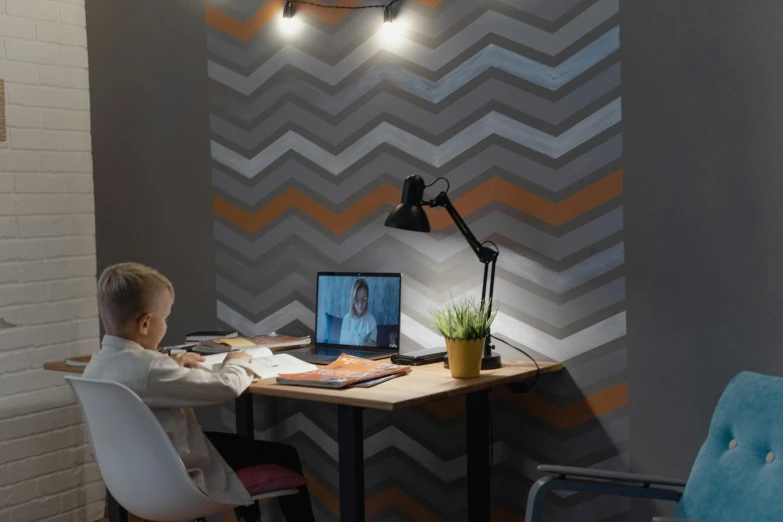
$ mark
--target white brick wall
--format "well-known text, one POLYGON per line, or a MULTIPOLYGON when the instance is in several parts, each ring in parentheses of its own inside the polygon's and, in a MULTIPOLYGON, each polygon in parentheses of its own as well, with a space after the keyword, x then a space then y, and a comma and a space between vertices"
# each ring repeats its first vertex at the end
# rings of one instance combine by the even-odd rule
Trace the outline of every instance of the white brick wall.
POLYGON ((0 522, 69 521, 89 522, 102 518, 104 489, 96 465, 92 463, 81 414, 62 375, 41 370, 44 362, 96 351, 98 340, 95 273, 95 236, 85 16, 83 0, 0 0, 0 78, 6 81, 8 141, 0 144, 0 319, 15 326, 0 329, 0 522))

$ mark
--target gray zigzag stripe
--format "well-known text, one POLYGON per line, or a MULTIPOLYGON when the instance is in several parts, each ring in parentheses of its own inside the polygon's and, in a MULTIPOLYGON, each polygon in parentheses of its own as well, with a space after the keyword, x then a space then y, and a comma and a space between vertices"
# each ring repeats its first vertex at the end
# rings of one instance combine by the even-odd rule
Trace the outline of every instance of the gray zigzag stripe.
POLYGON ((520 106, 534 116, 546 121, 547 113, 562 114, 566 107, 572 108, 589 93, 602 88, 594 79, 599 77, 605 82, 619 76, 619 63, 606 62, 572 83, 571 88, 557 92, 543 91, 514 76, 499 70, 490 68, 482 71, 474 77, 458 84, 452 92, 435 92, 417 89, 412 92, 410 86, 400 85, 394 81, 396 68, 390 63, 381 61, 353 82, 348 82, 344 87, 333 89, 323 85, 318 85, 305 75, 294 69, 251 97, 246 97, 219 85, 211 84, 210 95, 213 112, 222 113, 241 122, 254 122, 290 100, 326 119, 330 116, 334 117, 359 110, 363 106, 357 103, 371 98, 382 92, 387 92, 431 112, 440 112, 440 107, 452 104, 464 94, 462 90, 473 90, 482 84, 490 81, 512 86, 524 96, 520 106), (543 106, 539 109, 534 108, 536 100, 543 106), (587 93, 573 92, 586 89, 587 93))
MULTIPOLYGON (((256 259, 272 249, 288 237, 295 235, 318 247, 325 255, 338 262, 343 262, 385 234, 399 239, 400 231, 383 227, 385 215, 338 244, 293 215, 282 221, 279 226, 254 240, 249 240, 219 223, 215 223, 214 230, 216 239, 248 259, 256 259)), ((561 237, 554 237, 499 213, 495 212, 472 223, 471 228, 478 237, 487 237, 496 233, 555 260, 559 260, 622 230, 623 214, 620 207, 561 237)), ((441 262, 468 248, 460 233, 456 233, 441 240, 435 239, 435 234, 406 235, 401 240, 437 262, 441 262)))
POLYGON ((559 102, 551 104, 506 84, 492 80, 485 83, 436 114, 425 111, 416 104, 400 99, 389 93, 380 93, 362 106, 361 110, 352 112, 343 118, 330 118, 326 120, 293 102, 287 102, 274 112, 248 127, 235 124, 216 114, 210 114, 210 127, 213 133, 248 151, 266 141, 271 140, 283 130, 297 127, 316 136, 328 144, 336 146, 371 125, 376 125, 379 120, 392 118, 408 124, 432 136, 455 134, 471 120, 495 110, 505 114, 506 109, 528 113, 531 109, 534 117, 543 116, 542 122, 550 128, 561 125, 580 111, 611 93, 619 86, 619 66, 603 74, 615 73, 615 82, 592 81, 559 102), (548 111, 550 104, 554 110, 548 111))
MULTIPOLYGON (((447 47, 454 48, 449 54, 457 56, 489 34, 495 34, 520 45, 551 56, 556 56, 583 38, 618 12, 618 0, 600 0, 553 34, 533 27, 501 12, 486 10, 481 13, 474 12, 467 16, 455 11, 438 19, 436 26, 431 19, 413 15, 406 17, 406 31, 415 32, 424 31, 429 40, 426 44, 417 44, 409 51, 413 53, 438 51, 443 53, 447 47), (458 22, 463 23, 455 27, 458 22)), ((375 34, 366 29, 372 25, 371 20, 377 21, 377 13, 365 13, 333 35, 324 33, 312 26, 307 28, 307 38, 295 44, 289 44, 319 59, 335 64, 359 44, 358 39, 375 34)), ((225 65, 244 71, 257 67, 270 58, 270 50, 281 45, 279 35, 272 31, 262 31, 252 46, 246 49, 210 34, 207 39, 207 47, 210 53, 225 60, 225 65)))
POLYGON ((623 347, 608 354, 576 365, 570 361, 567 370, 567 377, 541 380, 536 386, 542 388, 549 394, 558 396, 571 395, 575 390, 586 389, 591 387, 610 376, 618 375, 627 370, 627 348, 623 347), (565 380, 571 381, 566 386, 561 383, 565 380))
MULTIPOLYGON (((385 248, 386 253, 399 252, 400 256, 405 255, 412 260, 408 265, 399 265, 400 269, 410 270, 411 275, 422 274, 417 280, 439 279, 440 275, 466 261, 471 264, 476 261, 468 249, 455 251, 453 256, 439 257, 435 260, 430 252, 423 253, 409 243, 410 237, 399 240, 395 236, 382 235, 376 240, 367 244, 373 248, 362 248, 353 253, 356 259, 333 260, 325 253, 296 236, 286 238, 276 245, 276 249, 253 259, 253 265, 274 262, 280 252, 291 247, 304 248, 317 260, 321 267, 335 267, 340 269, 360 271, 365 270, 368 263, 378 267, 390 267, 389 258, 384 262, 383 258, 373 252, 375 248, 385 248)), ((516 271, 513 264, 503 270, 520 277, 528 273, 532 274, 540 268, 549 269, 542 274, 530 276, 534 280, 541 279, 540 285, 545 286, 554 279, 554 284, 560 284, 561 280, 555 278, 554 274, 567 270, 580 264, 598 253, 618 245, 622 239, 615 234, 600 240, 593 245, 593 250, 584 252, 580 255, 567 256, 562 260, 554 260, 541 256, 528 248, 493 234, 500 246, 503 257, 516 256, 525 263, 516 271)), ((582 265, 586 277, 566 290, 588 283, 594 277, 599 277, 622 266, 622 256, 616 250, 604 257, 596 258, 596 264, 582 265), (603 263, 611 264, 602 272, 603 263)), ((230 231, 234 227, 227 226, 230 231)), ((432 288, 439 288, 437 284, 432 288)))
MULTIPOLYGON (((507 429, 526 421, 519 410, 493 407, 493 417, 501 440, 516 452, 532 452, 540 458, 550 461, 573 462, 615 445, 627 442, 629 437, 628 419, 624 417, 598 427, 592 427, 587 431, 566 440, 561 440, 547 432, 539 429, 531 423, 527 423, 524 430, 507 429)), ((405 416, 405 420, 401 421, 396 413, 393 425, 397 433, 403 433, 405 442, 409 440, 428 447, 425 451, 433 453, 432 459, 445 460, 452 460, 465 453, 464 429, 464 419, 458 423, 453 425, 441 422, 435 422, 413 410, 405 416)), ((283 434, 290 437, 298 422, 291 415, 291 420, 286 419, 276 424, 273 429, 279 438, 283 434)), ((376 435, 379 440, 389 439, 388 425, 379 430, 365 435, 373 440, 376 435)), ((399 441, 400 437, 394 437, 394 445, 404 452, 406 446, 399 441)))
MULTIPOLYGON (((292 110, 300 114, 295 120, 289 121, 274 129, 269 129, 264 125, 247 131, 215 115, 210 116, 213 143, 239 158, 263 158, 269 148, 285 144, 292 145, 294 151, 312 161, 314 156, 326 153, 339 159, 341 153, 348 154, 341 159, 352 157, 352 151, 345 152, 353 146, 371 147, 368 153, 387 142, 378 140, 376 128, 380 127, 390 132, 396 141, 406 136, 410 141, 427 143, 435 156, 425 156, 423 160, 438 168, 444 165, 430 162, 445 152, 438 147, 455 146, 459 143, 451 140, 455 138, 471 144, 470 149, 479 144, 465 139, 465 133, 485 127, 501 127, 498 135, 534 155, 566 154, 579 146, 597 136, 605 137, 605 132, 620 131, 608 120, 612 117, 605 113, 607 104, 619 103, 619 91, 615 91, 580 111, 570 119, 555 126, 549 125, 507 107, 491 102, 449 126, 441 126, 440 118, 433 116, 431 123, 420 126, 411 122, 406 113, 383 112, 356 129, 349 128, 353 123, 330 125, 298 108, 292 110), (588 125, 592 125, 594 134, 589 134, 588 125), (555 149, 559 147, 569 147, 563 152, 555 149), (437 130, 440 134, 431 134, 429 130, 437 130), (538 150, 545 147, 552 147, 552 150, 538 150), (571 131, 576 127, 580 132, 571 131)), ((266 158, 266 168, 280 160, 288 150, 283 149, 266 158)), ((407 155, 424 148, 418 145, 400 150, 407 155)), ((447 154, 447 164, 462 153, 447 154)), ((397 141, 392 147, 406 146, 397 141)), ((494 136, 490 134, 479 137, 485 139, 494 136)), ((348 166, 365 158, 361 156, 348 166)))
MULTIPOLYGON (((595 309, 583 313, 571 322, 567 322, 554 313, 554 321, 566 323, 561 326, 555 326, 548 322, 543 312, 536 312, 537 316, 532 315, 526 311, 506 304, 503 299, 502 311, 505 319, 512 320, 517 324, 522 324, 555 339, 561 339, 569 337, 601 322, 610 319, 623 310, 622 302, 612 302, 607 305, 589 305, 595 309)), ((252 322, 262 321, 294 303, 304 305, 310 310, 315 309, 314 291, 303 292, 299 291, 288 292, 274 300, 263 301, 256 298, 248 292, 240 290, 226 278, 221 277, 219 281, 218 297, 243 317, 252 322)), ((431 324, 431 316, 409 305, 410 301, 404 294, 403 299, 402 313, 422 325, 431 324)), ((511 353, 518 358, 517 353, 503 346, 498 346, 498 350, 511 353)), ((448 300, 449 294, 441 299, 430 301, 440 304, 448 300)), ((422 338, 422 342, 426 344, 431 341, 422 338)), ((566 307, 566 311, 571 311, 575 307, 566 307)), ((478 294, 478 290, 472 289, 472 294, 478 294)), ((473 284, 481 282, 477 279, 473 284)), ((501 297, 506 296, 505 291, 501 297)))
MULTIPOLYGON (((615 27, 557 66, 550 67, 493 44, 488 45, 477 53, 461 62, 453 69, 446 71, 444 66, 453 61, 457 56, 450 56, 437 60, 444 65, 430 69, 446 75, 434 82, 409 71, 396 67, 372 68, 364 74, 362 84, 373 84, 383 79, 391 81, 397 86, 432 102, 437 102, 486 70, 496 68, 534 84, 553 91, 562 87, 617 51, 619 47, 619 29, 615 27), (394 73, 389 77, 378 77, 378 72, 387 71, 394 73)), ((208 63, 208 77, 245 95, 250 95, 269 81, 286 66, 302 70, 328 85, 334 86, 345 80, 349 75, 383 49, 383 45, 374 39, 333 67, 294 48, 286 47, 248 77, 239 74, 211 60, 208 63)))
MULTIPOLYGON (((251 288, 267 287, 270 280, 277 280, 293 273, 313 275, 319 271, 388 271, 395 267, 413 281, 427 281, 427 287, 438 293, 448 292, 453 286, 449 281, 463 281, 476 276, 477 265, 473 252, 464 251, 445 263, 433 266, 432 260, 401 255, 400 245, 375 244, 373 250, 361 252, 352 258, 349 265, 330 264, 326 266, 312 255, 312 246, 298 242, 273 252, 273 256, 259 261, 258 268, 254 268, 227 252, 219 250, 216 255, 216 263, 219 270, 231 279, 251 288)), ((505 272, 512 273, 537 286, 559 295, 621 266, 624 261, 624 244, 618 243, 564 270, 556 271, 507 250, 502 250, 501 257, 508 267, 500 266, 497 277, 505 277, 505 272)))
MULTIPOLYGON (((443 420, 432 415, 428 410, 415 408, 400 411, 393 414, 371 410, 366 411, 365 436, 376 434, 390 426, 395 427, 426 446, 432 452, 447 460, 454 458, 465 451, 459 438, 449 444, 441 435, 441 430, 464 434, 464 416, 443 420)), ((515 447, 535 447, 540 440, 547 439, 542 443, 554 453, 560 445, 574 443, 573 450, 578 450, 578 439, 585 435, 585 439, 600 440, 600 435, 596 430, 604 430, 608 433, 616 433, 619 438, 627 427, 615 432, 613 426, 619 426, 624 416, 609 416, 598 422, 586 423, 566 431, 559 431, 545 424, 539 423, 513 406, 503 403, 493 403, 493 415, 499 419, 498 426, 502 428, 506 418, 513 425, 521 419, 530 427, 531 431, 523 433, 515 431, 506 434, 503 439, 515 447)), ((265 411, 256 427, 263 438, 280 438, 280 426, 290 426, 285 429, 294 432, 302 425, 306 428, 312 423, 318 430, 325 432, 332 440, 337 438, 336 412, 333 406, 311 403, 302 403, 291 400, 276 400, 271 411, 265 411), (304 415, 307 419, 295 420, 296 415, 304 415)), ((560 407, 582 400, 583 396, 577 396, 570 399, 560 399, 554 403, 560 407)), ((594 454, 605 445, 592 449, 585 447, 585 455, 594 454)), ((590 357, 591 351, 573 360, 590 357)), ((569 371, 573 368, 572 361, 568 361, 569 371)), ((264 401, 260 404, 269 405, 270 401, 264 401)), ((541 390, 541 382, 536 389, 541 390)))
MULTIPOLYGON (((556 328, 563 328, 623 300, 625 296, 625 280, 621 278, 563 304, 558 305, 515 286, 499 278, 496 283, 503 291, 497 294, 503 305, 503 312, 516 317, 515 310, 534 317, 556 328)), ((315 284, 312 278, 295 273, 276 281, 259 294, 249 293, 224 277, 217 275, 217 292, 241 307, 243 311, 255 316, 273 303, 279 302, 294 293, 309 296, 315 296, 315 284)), ((449 299, 449 292, 436 301, 421 294, 408 285, 403 285, 402 300, 404 305, 424 316, 428 315, 431 308, 449 299)), ((473 288, 466 294, 454 294, 454 299, 468 294, 476 296, 480 293, 480 288, 473 288)))
MULTIPOLYGON (((465 476, 465 460, 464 425, 427 431, 405 432, 394 426, 389 426, 375 433, 365 436, 365 459, 369 462, 378 462, 388 459, 383 456, 393 449, 408 457, 428 471, 427 475, 441 482, 450 483, 465 476), (445 444, 451 457, 444 458, 435 454, 421 444, 419 439, 426 439, 436 445, 445 444), (454 433, 459 433, 460 437, 454 437, 454 433)), ((522 457, 522 452, 534 447, 539 454, 541 449, 546 453, 560 456, 560 461, 569 462, 627 440, 628 434, 628 419, 622 419, 600 429, 595 429, 564 443, 534 429, 520 438, 516 432, 513 442, 504 435, 503 440, 495 443, 496 463, 522 457)), ((311 419, 300 412, 268 428, 256 436, 264 439, 289 440, 300 434, 311 440, 332 459, 336 459, 336 440, 317 427, 311 419)), ((493 414, 501 431, 520 422, 518 413, 501 410, 493 414)), ((522 476, 531 478, 537 475, 533 464, 522 476)), ((317 461, 326 462, 315 451, 307 462, 317 461)), ((223 416, 226 424, 233 424, 232 414, 226 412, 223 416)))
MULTIPOLYGON (((625 278, 620 278, 563 304, 558 305, 502 280, 502 278, 496 280, 498 290, 496 294, 504 313, 514 316, 514 310, 538 319, 556 328, 561 329, 623 300, 625 296, 625 278)), ((437 300, 418 292, 406 284, 403 303, 410 311, 414 311, 423 317, 428 317, 430 309, 449 299, 449 293, 440 296, 437 300)), ((480 288, 471 285, 471 289, 465 293, 458 291, 452 295, 457 299, 465 295, 471 295, 475 298, 480 297, 480 288)))
POLYGON ((531 182, 553 192, 560 192, 620 158, 622 151, 622 138, 618 134, 558 169, 548 167, 498 145, 492 145, 476 152, 473 156, 434 172, 430 169, 425 170, 389 152, 380 152, 368 158, 356 171, 349 173, 343 172, 339 179, 324 171, 316 171, 294 158, 289 159, 262 177, 252 186, 229 175, 213 167, 212 182, 215 187, 249 206, 255 206, 267 195, 293 179, 307 186, 321 197, 335 204, 341 203, 352 194, 375 182, 379 173, 386 173, 401 181, 410 174, 420 174, 429 184, 438 176, 446 176, 455 190, 477 178, 491 176, 496 169, 531 182))
MULTIPOLYGON (((404 243, 390 237, 383 237, 358 252, 344 263, 337 263, 327 258, 319 250, 296 237, 289 237, 266 255, 254 260, 253 266, 265 268, 256 270, 229 250, 219 248, 216 257, 219 273, 242 286, 253 288, 267 286, 270 278, 281 277, 293 272, 311 276, 319 271, 375 271, 382 272, 399 271, 405 274, 407 283, 422 292, 446 292, 453 287, 443 281, 448 277, 458 277, 457 281, 478 279, 478 264, 472 251, 465 249, 439 264, 404 243), (302 254, 297 258, 286 258, 286 254, 302 254), (426 286, 418 282, 427 281, 426 286)), ((514 273, 500 269, 497 274, 531 291, 535 291, 554 302, 559 302, 576 297, 596 287, 595 282, 607 282, 622 274, 623 252, 621 242, 600 247, 597 253, 570 264, 547 266, 529 260, 525 257, 519 256, 525 263, 522 269, 530 271, 520 274, 531 279, 532 283, 514 273), (539 272, 550 272, 544 281, 574 288, 562 298, 556 293, 536 285, 539 272), (558 271, 563 272, 562 278, 556 278, 558 271)), ((501 257, 517 254, 504 247, 501 257)))
POLYGON ((292 131, 287 132, 264 150, 252 158, 247 158, 214 141, 211 142, 211 155, 214 160, 249 178, 253 177, 267 168, 287 152, 293 150, 336 175, 357 162, 383 144, 387 144, 436 167, 442 166, 489 137, 495 135, 550 157, 559 158, 620 122, 620 99, 618 98, 556 137, 547 134, 498 113, 489 114, 439 145, 432 144, 385 122, 380 124, 366 135, 337 154, 332 153, 316 145, 292 131))
MULTIPOLYGON (((508 327, 507 332, 518 339, 522 339, 531 332, 535 333, 534 337, 547 337, 561 340, 572 336, 603 322, 611 323, 612 327, 616 326, 617 321, 613 319, 620 313, 624 311, 624 301, 614 302, 602 307, 598 307, 590 313, 560 327, 552 325, 545 320, 510 306, 503 304, 505 292, 498 298, 503 305, 501 309, 503 322, 513 321, 514 327, 508 327), (521 329, 524 333, 513 333, 521 329)), ((401 312, 422 325, 428 325, 432 323, 431 315, 404 304, 401 312)), ((515 360, 520 357, 518 352, 504 344, 496 345, 496 350, 506 356, 511 355, 515 360)), ((262 313, 250 317, 255 319, 263 317, 268 313, 272 313, 279 305, 287 303, 295 297, 292 296, 285 300, 272 305, 262 313)), ((550 359, 561 361, 567 357, 559 358, 554 356, 552 352, 544 352, 550 359)), ((571 356, 582 352, 575 346, 576 352, 569 352, 571 356)), ((422 342, 426 344, 431 341, 422 338, 422 342)), ((478 295, 479 291, 474 291, 473 295, 478 295)), ((444 298, 439 304, 448 300, 444 298)), ((498 333, 502 333, 498 327, 498 333)), ((543 314, 536 312, 539 316, 543 314)))
POLYGON ((497 78, 490 77, 456 99, 449 103, 432 104, 404 93, 397 94, 383 90, 383 85, 375 86, 375 94, 366 93, 362 99, 370 100, 357 105, 358 98, 328 96, 310 84, 303 84, 297 78, 285 78, 282 83, 292 80, 296 83, 293 91, 274 103, 271 107, 267 106, 268 97, 262 97, 249 104, 219 92, 213 94, 213 113, 238 122, 242 128, 254 128, 263 124, 276 129, 282 126, 290 120, 287 114, 293 107, 333 124, 360 118, 368 122, 373 118, 365 116, 366 111, 374 115, 391 112, 385 107, 396 105, 395 113, 405 118, 419 118, 425 112, 427 117, 417 121, 422 125, 434 116, 441 118, 454 118, 453 113, 470 114, 492 102, 519 111, 550 125, 557 125, 572 117, 580 110, 616 89, 620 83, 620 66, 618 62, 558 100, 550 101, 497 78), (300 86, 312 93, 314 97, 301 97, 294 92, 300 86))
MULTIPOLYGON (((451 459, 465 451, 458 438, 453 444, 447 443, 441 435, 439 430, 454 431, 464 434, 464 415, 442 421, 425 409, 415 408, 398 411, 390 415, 384 412, 367 410, 365 421, 365 437, 377 433, 389 426, 393 426, 408 433, 410 437, 426 445, 429 450, 439 455, 443 459, 451 459)), ((516 447, 528 446, 533 447, 539 439, 538 433, 551 440, 546 447, 550 447, 552 452, 556 452, 558 444, 569 444, 584 435, 589 439, 598 440, 599 436, 594 430, 603 430, 620 435, 628 428, 615 432, 611 426, 621 426, 617 422, 623 420, 623 416, 605 419, 605 422, 587 423, 566 431, 559 431, 545 424, 538 425, 528 420, 534 419, 510 405, 503 403, 493 403, 493 410, 501 421, 498 425, 504 427, 503 419, 508 419, 512 426, 521 419, 528 423, 532 431, 525 433, 514 431, 505 435, 504 440, 516 447), (534 441, 529 443, 523 441, 534 441)), ((275 437, 274 427, 284 420, 300 413, 333 438, 337 438, 336 410, 332 407, 310 403, 301 403, 290 400, 277 401, 276 419, 269 419, 268 415, 263 417, 264 437, 275 437)), ((582 400, 584 396, 578 395, 570 398, 563 397, 555 400, 554 404, 560 408, 582 400)), ((585 448, 585 455, 596 453, 603 446, 593 449, 585 448)), ((592 351, 572 360, 575 361, 592 356, 592 351)), ((570 360, 568 366, 570 372, 577 368, 570 360)), ((540 394, 542 380, 536 387, 536 395, 540 394)), ((592 384, 598 384, 607 379, 601 379, 592 384)), ((618 350, 625 353, 625 347, 618 350)), ((578 446, 573 446, 575 452, 578 446)), ((610 362, 609 358, 602 358, 610 362)), ((625 375, 617 374, 621 378, 625 375)), ((602 357, 593 357, 594 360, 602 357)))
MULTIPOLYGON (((619 92, 615 90, 580 111, 568 120, 556 125, 550 125, 492 101, 448 125, 444 125, 443 118, 431 115, 429 123, 420 124, 412 122, 411 115, 423 116, 418 108, 406 113, 403 106, 396 111, 394 102, 377 114, 365 121, 364 117, 350 118, 345 122, 334 125, 327 123, 297 107, 290 106, 291 119, 274 128, 265 124, 250 130, 246 130, 216 115, 210 115, 210 119, 213 141, 243 157, 260 157, 269 148, 284 142, 303 144, 316 151, 322 150, 337 156, 347 148, 362 141, 365 136, 375 134, 374 129, 381 127, 392 129, 395 136, 408 136, 436 147, 444 146, 450 140, 464 135, 465 131, 475 130, 480 127, 498 125, 498 119, 502 119, 501 127, 525 129, 512 140, 519 145, 550 156, 555 152, 538 150, 549 145, 556 147, 564 146, 564 142, 577 138, 583 140, 566 144, 569 148, 565 152, 596 136, 587 134, 580 138, 571 129, 586 125, 595 125, 594 131, 599 134, 610 128, 611 124, 592 120, 602 118, 596 115, 606 110, 607 104, 619 103, 619 92)), ((515 132, 507 129, 502 136, 507 139, 515 132)), ((603 119, 609 120, 610 116, 604 114, 603 119)), ((403 150, 408 153, 416 149, 403 150)), ((272 163, 280 157, 273 157, 272 163)), ((586 128, 580 132, 588 133, 586 128)))
MULTIPOLYGON (((518 320, 500 311, 493 325, 494 333, 514 340, 521 348, 533 350, 531 355, 536 356, 540 354, 549 360, 566 361, 594 349, 623 338, 626 334, 626 319, 624 310, 613 316, 604 318, 598 322, 558 337, 518 320)), ((279 331, 297 319, 313 331, 315 320, 312 305, 305 307, 302 303, 293 302, 256 322, 246 317, 221 301, 218 301, 218 318, 243 333, 258 334, 279 331)), ((417 338, 416 345, 420 341, 431 346, 437 346, 442 343, 442 337, 403 312, 401 319, 401 332, 404 338, 417 338)), ((499 345, 496 350, 506 358, 518 357, 517 352, 499 345)))

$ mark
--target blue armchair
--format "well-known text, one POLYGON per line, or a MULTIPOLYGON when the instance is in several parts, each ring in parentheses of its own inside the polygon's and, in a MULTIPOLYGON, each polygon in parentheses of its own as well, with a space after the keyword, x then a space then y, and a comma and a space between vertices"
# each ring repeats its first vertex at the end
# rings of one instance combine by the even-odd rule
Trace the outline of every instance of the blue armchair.
POLYGON ((540 466, 538 470, 549 475, 534 483, 528 498, 526 522, 540 522, 542 498, 550 491, 575 491, 674 501, 678 503, 675 518, 655 517, 653 522, 685 522, 689 521, 712 522, 783 522, 783 438, 783 379, 744 371, 730 382, 719 401, 714 413, 707 438, 699 452, 687 482, 665 478, 560 466, 540 466))

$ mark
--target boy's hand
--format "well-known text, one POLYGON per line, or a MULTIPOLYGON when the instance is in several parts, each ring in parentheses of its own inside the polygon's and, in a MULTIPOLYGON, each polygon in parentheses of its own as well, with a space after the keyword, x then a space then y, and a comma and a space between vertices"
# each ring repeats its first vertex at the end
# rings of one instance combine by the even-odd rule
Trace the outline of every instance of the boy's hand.
POLYGON ((196 353, 192 352, 186 352, 172 356, 179 366, 189 368, 196 368, 200 366, 200 362, 206 361, 204 357, 196 353))
POLYGON ((245 361, 249 363, 252 362, 252 356, 244 352, 238 351, 231 351, 226 354, 226 358, 224 359, 224 363, 230 361, 228 360, 236 359, 245 361))

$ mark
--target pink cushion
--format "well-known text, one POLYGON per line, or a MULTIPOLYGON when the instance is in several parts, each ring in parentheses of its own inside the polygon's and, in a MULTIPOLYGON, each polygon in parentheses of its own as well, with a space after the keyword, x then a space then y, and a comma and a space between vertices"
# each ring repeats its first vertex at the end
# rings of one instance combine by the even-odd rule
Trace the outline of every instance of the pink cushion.
POLYGON ((300 487, 306 484, 305 480, 300 474, 277 465, 259 465, 241 469, 236 472, 236 473, 242 483, 246 488, 251 496, 261 495, 287 489, 296 488, 300 487))

